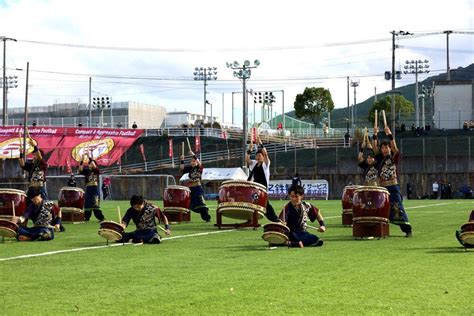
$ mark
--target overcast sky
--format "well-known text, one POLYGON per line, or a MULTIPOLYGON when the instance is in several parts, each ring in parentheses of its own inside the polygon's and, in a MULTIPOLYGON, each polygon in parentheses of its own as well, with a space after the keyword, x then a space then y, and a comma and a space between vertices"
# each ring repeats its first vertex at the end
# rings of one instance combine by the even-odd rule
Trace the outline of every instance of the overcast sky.
MULTIPOLYGON (((396 69, 403 67, 406 60, 419 59, 430 61, 431 75, 446 71, 446 36, 443 30, 454 30, 450 37, 450 68, 464 67, 474 62, 474 0, 458 0, 438 2, 425 0, 373 1, 369 0, 349 1, 336 0, 328 1, 247 1, 139 1, 84 1, 53 0, 49 1, 0 0, 0 36, 15 38, 17 42, 7 41, 7 75, 18 75, 19 88, 9 90, 9 103, 11 107, 24 106, 26 63, 30 63, 29 106, 81 101, 88 103, 89 76, 92 76, 92 96, 108 95, 115 101, 135 101, 165 106, 168 111, 183 110, 203 113, 203 81, 193 81, 194 67, 214 66, 218 68, 217 80, 208 82, 208 100, 214 105, 212 114, 221 117, 224 95, 225 121, 229 122, 232 92, 242 92, 242 84, 226 66, 226 62, 260 59, 261 65, 253 71, 247 87, 256 91, 284 91, 286 112, 292 110, 295 96, 308 86, 323 87, 330 90, 336 107, 347 107, 347 76, 360 82, 357 91, 357 102, 363 101, 373 95, 375 88, 380 92, 390 89, 390 82, 383 79, 384 72, 391 69, 391 30, 409 31, 417 36, 411 37, 398 36, 397 44, 401 46, 396 51, 396 69)), ((240 122, 242 103, 241 94, 235 94, 236 122, 240 122)), ((414 83, 414 75, 405 75, 396 85, 414 83)), ((276 109, 281 112, 282 96, 277 92, 276 109)), ((353 88, 350 89, 350 103, 353 104, 353 88)), ((253 108, 253 99, 249 103, 253 108)))

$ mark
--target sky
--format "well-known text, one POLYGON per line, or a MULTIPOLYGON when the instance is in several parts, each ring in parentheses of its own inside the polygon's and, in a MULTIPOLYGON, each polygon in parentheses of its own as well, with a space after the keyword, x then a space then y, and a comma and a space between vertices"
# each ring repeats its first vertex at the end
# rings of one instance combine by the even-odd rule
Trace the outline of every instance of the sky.
MULTIPOLYGON (((406 60, 429 60, 431 73, 419 75, 419 80, 446 71, 446 30, 454 31, 449 37, 451 70, 474 63, 474 0, 456 0, 445 2, 400 0, 395 2, 370 0, 348 1, 337 0, 327 1, 268 1, 250 0, 232 1, 186 0, 164 1, 15 0, 0 0, 0 36, 16 39, 6 41, 6 73, 18 76, 19 87, 8 91, 9 107, 23 107, 25 102, 26 65, 29 61, 29 83, 28 106, 47 105, 68 102, 88 102, 90 76, 92 97, 109 95, 113 101, 134 101, 163 106, 169 111, 186 111, 203 114, 204 92, 203 81, 193 80, 194 67, 217 67, 217 80, 208 81, 206 98, 212 105, 213 115, 231 121, 232 96, 234 96, 234 119, 237 124, 242 118, 242 82, 233 75, 233 70, 226 67, 226 62, 260 60, 260 65, 252 70, 246 89, 257 91, 275 91, 274 111, 291 111, 296 95, 308 87, 322 87, 330 90, 336 108, 346 107, 348 102, 347 79, 360 82, 356 92, 357 103, 377 94, 390 89, 390 81, 384 80, 384 72, 391 70, 392 31, 408 31, 414 36, 397 36, 396 69, 403 69, 406 60)), ((415 75, 408 74, 396 82, 397 86, 414 83, 415 75)), ((250 120, 253 116, 253 97, 249 96, 250 120)), ((354 89, 350 87, 349 104, 354 102, 354 89)), ((255 117, 260 119, 260 111, 257 106, 255 117)))

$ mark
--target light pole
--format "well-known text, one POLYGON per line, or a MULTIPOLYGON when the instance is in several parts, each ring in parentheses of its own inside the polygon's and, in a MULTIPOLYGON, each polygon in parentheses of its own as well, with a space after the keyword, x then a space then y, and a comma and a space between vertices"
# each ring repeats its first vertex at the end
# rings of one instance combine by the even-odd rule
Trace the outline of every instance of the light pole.
POLYGON ((424 85, 422 85, 422 93, 419 95, 422 99, 422 126, 424 127, 426 126, 425 115, 425 99, 426 97, 430 98, 433 96, 434 92, 433 88, 432 87, 428 87, 424 85))
POLYGON ((236 60, 232 63, 227 62, 226 66, 234 70, 233 76, 238 78, 242 80, 243 88, 242 92, 243 94, 243 137, 242 146, 243 152, 242 161, 242 165, 245 169, 246 162, 245 160, 247 135, 248 131, 247 132, 248 112, 248 99, 246 86, 246 82, 251 76, 251 68, 257 68, 260 64, 260 60, 255 60, 252 67, 249 60, 245 60, 242 66, 236 60))
POLYGON ((419 127, 419 121, 420 117, 419 108, 419 102, 418 79, 418 74, 423 73, 427 73, 429 72, 428 67, 429 69, 429 61, 425 59, 424 61, 420 60, 410 60, 412 61, 406 60, 405 63, 406 65, 404 66, 405 70, 404 69, 404 74, 415 74, 415 122, 416 127, 419 127))
POLYGON ((271 119, 272 108, 274 103, 276 102, 276 98, 272 91, 266 91, 262 92, 254 92, 254 102, 257 103, 262 104, 262 121, 267 121, 265 120, 271 119), (265 105, 267 105, 267 115, 265 115, 265 105), (269 116, 268 114, 270 114, 270 118, 269 116))
MULTIPOLYGON (((11 41, 17 41, 16 39, 10 38, 4 36, 0 37, 0 38, 3 42, 3 74, 2 78, 3 78, 2 82, 4 83, 7 82, 6 73, 6 41, 10 40, 11 41)), ((3 83, 3 117, 2 115, 3 121, 3 126, 6 126, 7 114, 7 85, 3 83)))
POLYGON ((447 66, 446 75, 447 73, 446 80, 449 81, 450 81, 450 73, 449 56, 449 35, 454 32, 450 30, 445 30, 447 31, 442 32, 446 34, 446 60, 447 66))
POLYGON ((207 81, 210 80, 217 80, 217 67, 195 67, 194 76, 194 80, 202 80, 204 83, 204 96, 203 100, 204 104, 204 123, 207 119, 206 115, 207 95, 207 81))
POLYGON ((360 83, 359 79, 355 79, 357 80, 351 80, 350 84, 354 89, 354 97, 353 114, 352 119, 353 119, 352 123, 353 127, 356 122, 357 117, 356 106, 356 90, 360 83))
POLYGON ((99 126, 102 127, 104 126, 103 117, 103 111, 105 107, 110 108, 111 106, 111 98, 108 96, 105 96, 101 97, 93 97, 92 100, 92 106, 100 111, 100 121, 99 126))
POLYGON ((8 121, 8 89, 15 88, 19 87, 18 86, 18 77, 16 76, 7 76, 9 77, 4 77, 0 83, 0 84, 5 91, 5 96, 4 101, 5 99, 5 104, 4 109, 6 109, 3 124, 3 126, 6 126, 8 121))
MULTIPOLYGON (((396 46, 395 42, 396 36, 407 36, 412 35, 414 34, 409 32, 403 31, 394 31, 394 30, 390 32, 392 35, 392 68, 391 73, 388 73, 388 80, 392 79, 391 80, 391 91, 395 91, 395 80, 397 75, 397 79, 400 79, 400 74, 395 72, 395 50, 397 46, 396 46)), ((391 102, 391 131, 394 136, 395 134, 395 97, 394 93, 392 93, 391 102)), ((387 79, 387 71, 385 74, 385 78, 387 79)))

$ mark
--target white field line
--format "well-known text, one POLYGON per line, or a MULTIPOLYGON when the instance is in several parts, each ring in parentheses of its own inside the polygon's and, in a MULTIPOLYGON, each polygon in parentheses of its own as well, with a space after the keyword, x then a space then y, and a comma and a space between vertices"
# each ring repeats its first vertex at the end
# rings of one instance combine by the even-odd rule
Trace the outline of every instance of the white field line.
MULTIPOLYGON (((47 252, 35 254, 31 254, 18 256, 14 257, 0 258, 0 262, 21 259, 53 255, 57 254, 82 251, 98 249, 112 247, 132 245, 138 246, 144 243, 133 244, 129 243, 121 244, 123 243, 113 243, 115 244, 96 246, 86 247, 70 249, 54 251, 47 252)), ((236 231, 236 229, 232 229, 228 230, 221 230, 194 234, 175 236, 162 238, 162 240, 168 240, 184 238, 201 236, 222 233, 236 231)))

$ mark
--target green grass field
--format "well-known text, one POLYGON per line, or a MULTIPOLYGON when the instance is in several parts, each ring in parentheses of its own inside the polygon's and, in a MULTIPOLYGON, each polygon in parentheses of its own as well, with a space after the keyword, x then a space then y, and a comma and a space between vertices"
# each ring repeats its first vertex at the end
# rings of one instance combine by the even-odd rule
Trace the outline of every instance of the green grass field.
MULTIPOLYGON (((471 200, 429 201, 411 201, 405 203, 413 228, 413 238, 405 238, 396 225, 391 225, 391 236, 381 240, 353 240, 351 228, 341 226, 341 201, 315 201, 326 219, 327 232, 318 234, 326 241, 322 248, 289 249, 283 246, 271 251, 261 237, 263 229, 219 230, 209 223, 202 223, 198 214, 192 213, 192 222, 172 225, 172 239, 166 239, 159 245, 116 245, 105 247, 105 241, 97 233, 99 226, 98 221, 82 224, 65 224, 66 233, 58 233, 52 242, 20 242, 6 240, 0 246, 0 276, 2 287, 0 315, 48 315, 65 314, 124 315, 163 314, 168 315, 191 314, 379 314, 474 315, 473 285, 474 249, 464 250, 454 237, 454 232, 466 221, 474 204, 471 200), (25 257, 33 254, 48 254, 43 256, 25 257), (66 250, 70 252, 51 253, 66 250)), ((128 202, 107 201, 102 204, 107 219, 117 220, 116 206, 120 204, 123 214, 128 202)), ((280 209, 285 201, 272 201, 274 209, 280 209)), ((215 223, 215 201, 209 203, 215 223)))

